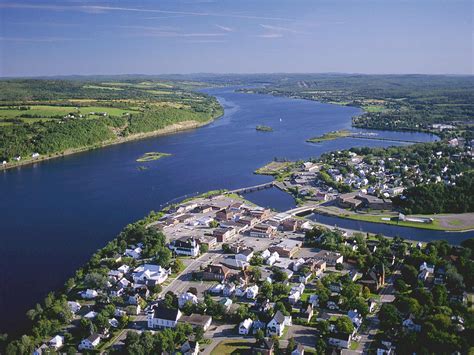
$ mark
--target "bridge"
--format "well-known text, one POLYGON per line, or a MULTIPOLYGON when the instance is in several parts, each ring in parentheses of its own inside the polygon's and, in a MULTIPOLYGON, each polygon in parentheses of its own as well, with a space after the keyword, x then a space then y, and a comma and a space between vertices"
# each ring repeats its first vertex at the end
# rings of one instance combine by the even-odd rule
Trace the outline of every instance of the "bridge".
POLYGON ((237 194, 243 194, 252 192, 265 189, 270 188, 274 186, 274 182, 273 181, 271 182, 262 184, 248 187, 241 188, 225 192, 225 194, 230 194, 234 193, 237 194))
POLYGON ((294 216, 302 214, 306 212, 313 212, 314 209, 316 209, 317 205, 308 205, 304 206, 298 207, 284 212, 287 214, 294 216))

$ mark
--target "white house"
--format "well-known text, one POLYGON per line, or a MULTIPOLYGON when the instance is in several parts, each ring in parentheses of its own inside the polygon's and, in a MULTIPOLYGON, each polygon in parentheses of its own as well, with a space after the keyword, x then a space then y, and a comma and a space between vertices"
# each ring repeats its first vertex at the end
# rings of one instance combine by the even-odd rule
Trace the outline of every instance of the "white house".
POLYGON ((164 282, 168 277, 171 272, 170 269, 166 270, 159 265, 149 264, 144 264, 136 268, 135 268, 132 276, 134 281, 137 283, 145 283, 160 284, 164 282))
POLYGON ((267 325, 267 336, 271 336, 275 335, 279 337, 283 335, 284 330, 286 326, 290 326, 292 325, 292 321, 291 316, 284 316, 282 312, 278 310, 272 319, 267 325))
POLYGON ((235 296, 240 297, 241 297, 245 296, 247 291, 247 287, 243 286, 239 287, 237 287, 235 291, 235 296))
POLYGON ((81 309, 81 305, 77 302, 73 301, 68 301, 68 306, 71 312, 75 314, 76 313, 81 309))
POLYGON ((130 268, 129 266, 124 264, 125 265, 123 265, 118 268, 117 267, 117 271, 122 272, 120 273, 127 274, 129 272, 130 268))
POLYGON ((221 299, 219 302, 223 305, 225 310, 228 311, 233 303, 233 301, 229 298, 226 297, 226 298, 221 299))
POLYGON ((255 299, 257 296, 259 289, 260 288, 256 285, 254 285, 248 288, 247 287, 246 297, 249 299, 255 299))
POLYGON ((254 251, 250 249, 246 249, 239 252, 239 253, 235 255, 235 259, 238 260, 247 262, 251 262, 250 261, 254 254, 254 251))
POLYGON ((92 311, 88 312, 88 313, 84 315, 84 318, 88 319, 92 319, 96 317, 98 314, 98 313, 94 311, 92 311))
POLYGON ((296 260, 293 264, 292 268, 294 272, 298 272, 301 267, 305 264, 305 260, 303 258, 299 258, 301 259, 296 260))
POLYGON ((271 252, 267 249, 266 249, 261 253, 261 257, 265 260, 267 259, 271 256, 271 252))
POLYGON ((296 348, 291 352, 291 355, 304 355, 305 352, 304 347, 302 344, 297 344, 296 348))
POLYGON ((228 297, 233 295, 232 294, 235 292, 236 287, 233 283, 230 283, 226 284, 222 291, 224 296, 228 297))
POLYGON ((91 289, 87 289, 87 290, 82 292, 81 295, 82 298, 87 299, 93 299, 97 297, 98 296, 98 292, 95 290, 91 289))
POLYGON ((152 329, 155 328, 163 329, 166 328, 175 328, 178 322, 182 315, 181 311, 178 309, 168 309, 163 307, 159 305, 154 305, 156 306, 151 307, 147 314, 148 327, 152 329))
POLYGON ((92 334, 92 335, 85 339, 83 339, 79 345, 79 350, 90 350, 94 349, 99 345, 101 338, 99 334, 92 334))
POLYGON ((60 349, 64 344, 64 337, 59 335, 55 335, 48 343, 48 346, 56 350, 60 349))
POLYGON ((179 308, 182 308, 187 302, 191 302, 192 304, 196 304, 198 303, 198 299, 197 296, 189 292, 185 292, 187 293, 182 293, 178 298, 178 304, 179 308))
POLYGON ((128 249, 128 247, 125 251, 124 256, 130 257, 134 259, 139 259, 141 256, 142 251, 143 251, 141 247, 136 247, 132 249, 128 249))
POLYGON ((239 334, 242 335, 248 335, 250 331, 251 327, 253 323, 253 320, 249 318, 248 318, 239 324, 239 334))
POLYGON ((265 263, 270 266, 271 266, 280 259, 278 252, 274 251, 266 260, 265 263))
POLYGON ((334 333, 329 336, 328 341, 329 344, 337 348, 347 349, 351 346, 352 338, 352 334, 346 333, 334 333))

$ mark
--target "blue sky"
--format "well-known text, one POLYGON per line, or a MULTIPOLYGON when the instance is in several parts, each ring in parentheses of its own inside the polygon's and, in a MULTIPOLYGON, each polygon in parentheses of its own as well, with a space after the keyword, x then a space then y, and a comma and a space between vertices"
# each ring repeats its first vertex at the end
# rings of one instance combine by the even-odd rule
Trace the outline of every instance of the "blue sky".
POLYGON ((140 73, 147 74, 211 72, 218 73, 292 72, 421 73, 473 74, 473 2, 458 0, 191 0, 122 1, 53 0, 0 0, 0 76, 31 76, 44 75, 140 73))

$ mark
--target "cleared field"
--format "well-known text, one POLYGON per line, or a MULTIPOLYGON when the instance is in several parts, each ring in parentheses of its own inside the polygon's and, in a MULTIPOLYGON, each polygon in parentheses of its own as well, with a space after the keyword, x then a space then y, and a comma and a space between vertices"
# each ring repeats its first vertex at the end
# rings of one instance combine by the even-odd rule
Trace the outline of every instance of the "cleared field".
POLYGON ((376 105, 367 105, 362 107, 365 111, 370 112, 380 112, 384 110, 384 106, 376 105))
POLYGON ((33 122, 34 119, 51 118, 61 117, 71 113, 78 113, 84 115, 88 115, 92 112, 105 112, 109 115, 116 116, 120 116, 127 112, 134 111, 131 109, 125 109, 102 106, 83 106, 85 107, 67 106, 41 105, 30 105, 29 109, 11 108, 0 108, 0 118, 5 119, 21 118, 26 122, 33 122), (24 117, 29 116, 31 117, 24 117))
POLYGON ((251 354, 251 345, 249 341, 243 340, 223 340, 212 350, 211 355, 224 355, 251 354))

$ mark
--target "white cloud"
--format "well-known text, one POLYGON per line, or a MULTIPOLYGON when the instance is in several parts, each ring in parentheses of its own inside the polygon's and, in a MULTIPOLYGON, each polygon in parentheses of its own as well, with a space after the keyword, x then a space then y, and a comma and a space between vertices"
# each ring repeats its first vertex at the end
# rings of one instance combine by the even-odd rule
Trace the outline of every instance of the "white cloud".
POLYGON ((215 26, 220 29, 226 32, 234 32, 234 29, 233 29, 229 27, 224 26, 216 24, 215 26))

